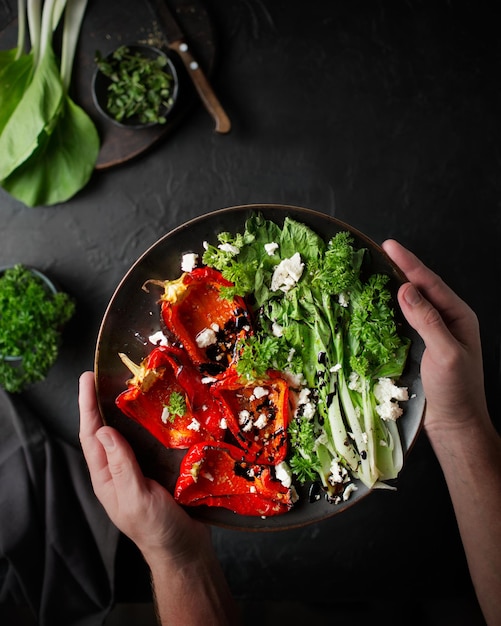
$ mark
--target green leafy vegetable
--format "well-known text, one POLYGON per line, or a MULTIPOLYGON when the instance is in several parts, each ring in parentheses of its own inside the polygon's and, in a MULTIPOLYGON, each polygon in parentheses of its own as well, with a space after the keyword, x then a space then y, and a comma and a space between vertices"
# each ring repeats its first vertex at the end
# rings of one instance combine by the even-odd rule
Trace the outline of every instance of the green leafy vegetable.
POLYGON ((167 57, 160 55, 150 58, 137 51, 132 51, 126 46, 121 46, 114 51, 110 60, 103 58, 100 52, 96 52, 95 59, 97 66, 102 73, 110 79, 110 83, 108 87, 107 108, 108 113, 116 120, 120 122, 135 118, 142 124, 153 123, 165 124, 166 120, 165 113, 172 107, 174 92, 174 77, 166 70, 167 62, 167 57))
POLYGON ((20 392, 26 385, 43 379, 57 358, 61 328, 74 314, 75 305, 68 295, 62 292, 53 293, 38 275, 33 274, 29 269, 19 265, 5 271, 0 277, 0 383, 8 392, 20 392), (11 357, 20 357, 23 361, 18 365, 13 365, 11 357))
POLYGON ((301 380, 297 387, 308 392, 307 399, 299 402, 289 430, 291 448, 290 465, 299 482, 318 479, 333 500, 343 499, 355 486, 349 484, 349 475, 358 478, 369 487, 381 486, 383 481, 396 477, 402 465, 402 453, 398 428, 394 421, 381 418, 383 401, 377 398, 375 389, 382 377, 398 379, 402 375, 410 343, 398 333, 387 275, 380 274, 362 275, 366 249, 355 247, 353 235, 346 231, 339 232, 327 243, 305 225, 286 217, 282 228, 257 214, 247 221, 244 233, 219 235, 219 245, 207 247, 203 262, 220 269, 225 277, 235 282, 235 292, 254 303, 257 326, 254 336, 246 343, 237 366, 241 374, 249 377, 261 375, 268 368, 280 369, 301 380), (273 288, 274 276, 285 261, 285 281, 287 289, 273 288), (297 252, 304 267, 298 269, 297 252))
POLYGON ((0 126, 0 183, 9 193, 29 206, 54 204, 68 200, 87 183, 92 173, 99 151, 99 139, 96 128, 86 113, 70 99, 68 92, 77 39, 88 0, 47 0, 43 3, 39 0, 18 1, 19 21, 18 45, 15 51, 5 51, 0 58, 0 126), (60 65, 53 48, 53 32, 65 12, 60 65), (25 15, 27 9, 31 50, 25 54, 25 15))
POLYGON ((187 409, 186 402, 184 395, 177 391, 173 391, 170 395, 168 404, 164 406, 169 416, 169 420, 172 421, 178 416, 182 416, 185 415, 187 409))

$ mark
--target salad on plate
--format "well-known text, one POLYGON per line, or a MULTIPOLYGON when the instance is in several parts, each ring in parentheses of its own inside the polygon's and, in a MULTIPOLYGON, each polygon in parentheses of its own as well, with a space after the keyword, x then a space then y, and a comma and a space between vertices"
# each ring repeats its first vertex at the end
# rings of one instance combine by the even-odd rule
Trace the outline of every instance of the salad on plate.
POLYGON ((119 356, 133 375, 115 401, 121 412, 147 429, 165 448, 185 450, 173 494, 182 505, 220 507, 242 515, 268 517, 285 514, 297 504, 299 486, 310 485, 310 500, 326 499, 334 506, 350 499, 361 483, 369 489, 387 486, 399 474, 405 458, 397 420, 404 419, 409 390, 399 383, 407 361, 411 342, 398 328, 388 274, 371 272, 367 248, 357 247, 352 232, 341 230, 326 241, 309 226, 287 215, 280 225, 257 212, 252 214, 239 232, 220 232, 215 243, 200 241, 200 249, 184 253, 180 259, 180 275, 172 280, 149 279, 142 288, 157 294, 160 305, 159 331, 151 335, 148 355, 136 364, 123 352, 119 356))

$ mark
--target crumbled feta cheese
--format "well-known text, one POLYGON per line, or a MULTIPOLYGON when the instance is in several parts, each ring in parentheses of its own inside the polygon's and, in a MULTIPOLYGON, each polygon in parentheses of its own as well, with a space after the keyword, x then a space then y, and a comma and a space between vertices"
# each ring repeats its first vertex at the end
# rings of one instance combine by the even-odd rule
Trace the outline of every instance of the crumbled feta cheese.
POLYGON ((305 404, 309 402, 309 398, 311 391, 309 388, 303 387, 300 391, 298 399, 298 404, 305 404))
POLYGON ((334 485, 335 484, 339 484, 344 482, 348 475, 348 472, 344 466, 340 465, 336 459, 333 459, 330 468, 329 482, 334 485))
POLYGON ((213 377, 207 376, 208 377, 203 377, 201 380, 202 384, 212 384, 210 383, 216 382, 217 379, 213 377))
POLYGON ((238 416, 238 420, 241 427, 244 432, 249 432, 252 428, 253 424, 250 415, 249 411, 245 410, 241 410, 238 416))
POLYGON ((315 403, 310 400, 310 395, 311 391, 308 387, 303 387, 300 391, 298 396, 297 403, 297 407, 295 413, 296 416, 301 415, 299 416, 303 417, 308 420, 312 419, 315 415, 316 407, 315 403))
POLYGON ((302 406, 302 415, 305 419, 310 420, 314 417, 316 409, 315 404, 311 402, 308 402, 303 405, 302 406))
POLYGON ((339 363, 336 364, 330 368, 330 372, 332 373, 335 373, 341 370, 342 369, 342 365, 339 363))
POLYGON ((167 424, 170 418, 170 414, 169 410, 167 406, 164 406, 162 412, 161 417, 161 421, 165 424, 167 424))
POLYGON ((386 420, 396 420, 403 414, 403 410, 398 403, 400 401, 405 401, 409 399, 408 390, 406 387, 398 387, 391 378, 380 378, 374 387, 374 395, 378 403, 376 410, 381 419, 386 420))
POLYGON ((408 390, 406 387, 398 387, 391 378, 380 378, 374 387, 374 394, 377 400, 382 403, 390 400, 405 401, 409 399, 408 390))
POLYGON ((240 248, 231 244, 227 243, 223 243, 218 246, 219 249, 224 252, 227 252, 234 256, 238 254, 240 252, 240 248))
POLYGON ((299 252, 296 252, 292 257, 283 260, 276 266, 272 277, 271 286, 271 291, 278 291, 279 289, 285 293, 287 292, 298 282, 302 275, 304 267, 304 263, 301 262, 301 258, 299 252))
POLYGON ((346 308, 349 304, 349 300, 348 295, 342 292, 342 293, 339 294, 338 298, 338 302, 341 306, 346 308))
POLYGON ((385 421, 390 420, 394 421, 398 419, 403 413, 403 409, 399 406, 397 402, 388 401, 383 404, 376 405, 376 411, 381 418, 381 419, 385 421))
POLYGON ((260 399, 263 397, 267 396, 269 393, 268 389, 265 388, 261 386, 257 386, 254 390, 253 394, 256 399, 260 399))
POLYGON ((272 256, 277 249, 279 248, 279 244, 275 242, 265 243, 264 246, 265 250, 268 255, 272 256))
POLYGON ((255 420, 254 425, 256 428, 260 429, 264 428, 267 424, 268 420, 266 413, 262 412, 259 416, 257 420, 255 420))
POLYGON ((194 253, 187 253, 182 256, 181 265, 181 270, 184 272, 190 272, 197 266, 198 260, 198 254, 194 253))
POLYGON ((276 322, 273 322, 272 327, 272 334, 276 337, 282 337, 283 335, 283 327, 276 322))
POLYGON ((355 372, 353 370, 350 374, 348 383, 348 387, 352 390, 360 392, 362 391, 360 380, 360 376, 355 372))
POLYGON ((353 492, 358 490, 357 486, 353 483, 349 483, 343 492, 343 501, 347 501, 350 497, 352 492, 353 492))
POLYGON ((168 345, 168 340, 167 338, 161 330, 160 330, 150 335, 148 339, 151 344, 156 345, 161 345, 165 346, 168 345))
POLYGON ((200 423, 196 418, 192 418, 192 420, 188 426, 187 425, 187 429, 197 432, 201 431, 200 430, 200 423))
POLYGON ((200 331, 196 337, 196 343, 199 348, 205 348, 217 342, 217 337, 215 331, 211 328, 206 328, 200 331))
POLYGON ((227 422, 225 418, 224 417, 220 419, 219 425, 221 429, 226 430, 228 426, 227 427, 227 422))
POLYGON ((251 485, 249 489, 250 493, 256 493, 256 491, 257 491, 255 486, 253 485, 251 485))
POLYGON ((240 411, 238 416, 239 420, 239 424, 241 425, 245 423, 250 419, 250 415, 249 411, 245 410, 241 410, 243 411, 240 411))
POLYGON ((292 474, 290 468, 286 462, 284 460, 275 466, 275 474, 277 479, 281 482, 284 487, 289 488, 292 483, 292 474))

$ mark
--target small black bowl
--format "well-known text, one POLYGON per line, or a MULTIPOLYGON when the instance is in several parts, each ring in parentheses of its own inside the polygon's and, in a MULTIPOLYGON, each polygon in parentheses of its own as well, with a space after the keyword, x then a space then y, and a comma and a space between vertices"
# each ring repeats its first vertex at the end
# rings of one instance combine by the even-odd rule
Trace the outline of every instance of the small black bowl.
MULTIPOLYGON (((141 122, 139 116, 135 115, 118 121, 108 110, 107 106, 109 86, 112 82, 110 78, 100 71, 99 67, 96 67, 93 78, 92 87, 93 100, 96 107, 103 116, 119 127, 130 129, 140 129, 149 128, 160 123, 157 122, 141 122)), ((172 93, 169 106, 163 106, 160 112, 165 119, 171 112, 176 104, 179 88, 179 78, 174 64, 167 54, 163 51, 153 46, 145 44, 127 44, 119 47, 126 47, 133 54, 138 54, 143 57, 149 59, 155 59, 161 56, 167 61, 164 67, 165 73, 171 75, 173 80, 172 93)), ((103 58, 107 62, 112 62, 115 49, 103 58)))

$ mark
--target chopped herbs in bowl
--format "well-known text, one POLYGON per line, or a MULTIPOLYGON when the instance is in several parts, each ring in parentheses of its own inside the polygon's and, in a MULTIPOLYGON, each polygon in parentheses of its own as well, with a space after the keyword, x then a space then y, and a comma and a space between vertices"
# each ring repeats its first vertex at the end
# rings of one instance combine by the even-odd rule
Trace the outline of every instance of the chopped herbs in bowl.
POLYGON ((178 79, 175 67, 167 55, 161 50, 149 45, 134 44, 121 46, 105 57, 97 50, 94 58, 97 66, 94 77, 93 90, 94 101, 99 111, 118 125, 130 128, 143 128, 158 124, 165 124, 168 116, 176 101, 178 89, 178 79))

